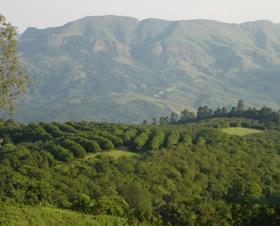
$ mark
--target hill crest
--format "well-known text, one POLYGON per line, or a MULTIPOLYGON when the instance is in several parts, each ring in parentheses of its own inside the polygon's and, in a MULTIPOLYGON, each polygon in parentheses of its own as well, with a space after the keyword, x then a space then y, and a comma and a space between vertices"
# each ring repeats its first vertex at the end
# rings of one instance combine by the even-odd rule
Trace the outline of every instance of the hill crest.
POLYGON ((239 99, 244 99, 254 107, 260 107, 269 102, 273 108, 280 108, 279 94, 280 36, 280 25, 265 21, 248 22, 240 24, 231 24, 208 20, 171 21, 156 19, 139 20, 135 18, 115 16, 105 16, 101 17, 87 17, 71 22, 59 27, 43 29, 29 28, 20 36, 18 48, 28 71, 33 75, 34 84, 32 89, 27 96, 20 101, 18 118, 25 121, 40 120, 78 120, 84 114, 85 119, 94 120, 121 122, 136 122, 166 114, 172 111, 179 111, 186 107, 193 109, 206 104, 211 106, 224 105, 235 102, 239 99), (52 113, 40 112, 45 108, 52 109, 52 113))

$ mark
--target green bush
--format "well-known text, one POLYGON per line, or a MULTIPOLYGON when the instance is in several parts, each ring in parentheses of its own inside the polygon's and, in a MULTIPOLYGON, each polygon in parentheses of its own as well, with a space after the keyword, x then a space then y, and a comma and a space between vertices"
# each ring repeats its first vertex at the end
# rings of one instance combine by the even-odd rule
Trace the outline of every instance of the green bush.
POLYGON ((166 147, 169 148, 173 146, 178 143, 180 136, 179 138, 179 133, 177 131, 173 131, 169 133, 166 140, 166 147))
POLYGON ((159 150, 164 141, 165 135, 165 133, 161 130, 155 130, 152 139, 150 140, 147 148, 150 150, 159 150))
POLYGON ((130 145, 130 144, 134 138, 135 138, 137 134, 137 130, 133 128, 134 129, 129 129, 124 132, 123 135, 123 140, 125 145, 130 145))
POLYGON ((192 136, 187 133, 185 133, 185 132, 181 134, 180 138, 180 142, 185 144, 190 145, 193 143, 192 138, 192 136))
POLYGON ((89 140, 85 138, 79 137, 74 137, 76 138, 72 138, 75 142, 79 143, 85 150, 87 152, 96 153, 101 151, 101 149, 99 145, 96 141, 92 140, 89 140))
POLYGON ((60 137, 62 138, 57 139, 57 143, 63 147, 71 151, 75 157, 84 157, 86 153, 86 152, 82 146, 76 142, 72 140, 68 139, 64 137, 60 137))
POLYGON ((52 141, 49 141, 45 143, 42 148, 46 150, 52 154, 56 160, 64 162, 67 162, 73 160, 73 153, 57 144, 52 141))
POLYGON ((55 124, 51 123, 47 124, 49 123, 40 123, 40 124, 45 130, 46 131, 53 137, 55 138, 63 136, 63 132, 60 131, 60 130, 55 124))
POLYGON ((95 136, 94 138, 98 143, 101 148, 101 149, 106 150, 114 150, 115 148, 114 144, 108 139, 100 136, 95 136))
POLYGON ((121 137, 117 137, 108 133, 102 132, 100 135, 105 138, 106 138, 111 141, 114 145, 115 147, 119 147, 123 145, 123 141, 121 137))
POLYGON ((143 150, 143 147, 144 149, 146 143, 148 142, 150 133, 152 133, 148 130, 145 130, 143 131, 134 139, 133 144, 133 148, 137 151, 143 150))
POLYGON ((203 138, 207 144, 211 144, 219 142, 223 142, 228 139, 228 136, 224 133, 218 129, 204 129, 198 134, 196 139, 203 138))
POLYGON ((62 132, 71 133, 77 133, 77 130, 73 127, 70 125, 66 123, 63 124, 55 123, 56 127, 57 125, 58 127, 62 132))
POLYGON ((30 140, 32 141, 41 140, 45 141, 51 139, 51 135, 46 132, 39 124, 35 123, 28 125, 24 130, 24 136, 26 141, 30 140))

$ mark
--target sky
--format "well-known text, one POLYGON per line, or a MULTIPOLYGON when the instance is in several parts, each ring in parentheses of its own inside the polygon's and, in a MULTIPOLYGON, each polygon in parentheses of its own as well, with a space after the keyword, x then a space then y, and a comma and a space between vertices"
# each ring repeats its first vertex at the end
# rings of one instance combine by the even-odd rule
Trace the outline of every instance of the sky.
POLYGON ((276 23, 280 23, 280 0, 0 0, 0 13, 4 15, 10 23, 18 27, 19 31, 22 32, 28 27, 34 27, 41 28, 59 26, 71 21, 87 16, 112 15, 118 15, 135 17, 139 19, 154 18, 159 18, 172 20, 191 19, 211 19, 225 22, 238 23, 257 20, 269 20, 276 23))

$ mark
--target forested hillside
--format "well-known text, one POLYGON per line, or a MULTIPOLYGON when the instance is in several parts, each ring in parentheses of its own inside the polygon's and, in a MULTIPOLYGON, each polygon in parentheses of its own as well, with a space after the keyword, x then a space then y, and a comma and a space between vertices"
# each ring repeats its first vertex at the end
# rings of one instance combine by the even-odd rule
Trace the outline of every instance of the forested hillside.
POLYGON ((279 65, 280 61, 280 25, 265 21, 259 21, 240 24, 229 24, 207 20, 173 21, 150 19, 140 21, 134 18, 111 16, 102 17, 88 17, 68 23, 59 27, 43 29, 29 28, 21 35, 18 41, 18 50, 27 71, 33 78, 33 85, 31 90, 23 99, 19 100, 17 119, 23 121, 52 121, 87 120, 134 123, 168 114, 172 111, 177 112, 182 111, 182 105, 192 110, 202 105, 214 106, 220 105, 227 105, 236 101, 240 98, 244 99, 253 107, 260 107, 269 103, 271 108, 276 109, 280 107, 279 93, 280 87, 279 65))
POLYGON ((10 120, 3 122, 0 129, 1 144, 0 153, 0 195, 1 201, 0 224, 14 226, 11 212, 15 212, 18 222, 29 222, 29 225, 55 225, 54 218, 63 225, 69 222, 77 222, 81 213, 86 214, 80 221, 80 225, 87 221, 92 223, 88 225, 129 225, 262 225, 280 225, 280 123, 269 119, 257 120, 236 116, 234 117, 218 117, 198 120, 192 123, 172 125, 135 125, 81 122, 51 123, 32 123, 27 125, 16 123, 10 120))

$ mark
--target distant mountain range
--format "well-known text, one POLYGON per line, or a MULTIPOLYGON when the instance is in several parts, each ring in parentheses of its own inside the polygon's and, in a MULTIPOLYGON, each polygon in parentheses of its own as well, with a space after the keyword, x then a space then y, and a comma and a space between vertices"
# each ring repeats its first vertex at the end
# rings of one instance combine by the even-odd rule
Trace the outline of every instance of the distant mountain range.
POLYGON ((249 106, 258 107, 265 105, 279 109, 280 105, 280 24, 274 24, 268 21, 259 21, 240 24, 230 24, 206 20, 170 21, 155 19, 148 19, 140 21, 134 18, 114 16, 104 16, 100 17, 88 17, 68 23, 60 27, 43 29, 29 28, 18 38, 18 51, 26 67, 27 72, 33 76, 33 86, 27 94, 19 100, 16 118, 22 121, 41 120, 45 121, 90 120, 118 122, 137 122, 168 114, 172 111, 179 111, 183 108, 194 109, 201 105, 218 106, 235 104, 236 100, 242 98, 249 106))

